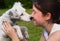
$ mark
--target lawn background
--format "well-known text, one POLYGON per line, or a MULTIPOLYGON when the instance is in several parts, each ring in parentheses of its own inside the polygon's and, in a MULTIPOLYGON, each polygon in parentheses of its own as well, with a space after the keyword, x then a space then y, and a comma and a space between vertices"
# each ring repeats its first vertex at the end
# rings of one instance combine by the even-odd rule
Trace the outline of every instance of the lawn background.
MULTIPOLYGON (((28 29, 29 37, 29 41, 39 41, 42 31, 42 29, 43 28, 34 26, 33 21, 27 23, 22 21, 23 22, 20 21, 16 23, 21 26, 26 26, 28 29)), ((0 16, 5 12, 9 9, 0 9, 0 16)), ((27 13, 31 14, 32 13, 32 9, 27 9, 27 11, 26 9, 27 13)))

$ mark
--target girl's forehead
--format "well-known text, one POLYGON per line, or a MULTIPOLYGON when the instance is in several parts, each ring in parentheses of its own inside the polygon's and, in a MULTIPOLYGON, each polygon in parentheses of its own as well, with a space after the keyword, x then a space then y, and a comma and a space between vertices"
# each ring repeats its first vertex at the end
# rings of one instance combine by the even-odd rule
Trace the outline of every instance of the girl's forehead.
POLYGON ((42 11, 38 10, 33 4, 33 11, 41 12, 42 11))
POLYGON ((33 4, 33 10, 37 10, 37 9, 33 4))

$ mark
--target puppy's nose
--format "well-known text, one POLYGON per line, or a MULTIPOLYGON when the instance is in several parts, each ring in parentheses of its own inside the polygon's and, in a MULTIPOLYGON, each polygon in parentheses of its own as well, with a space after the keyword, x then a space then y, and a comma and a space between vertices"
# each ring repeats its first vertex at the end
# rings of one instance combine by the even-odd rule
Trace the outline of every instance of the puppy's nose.
POLYGON ((34 17, 30 17, 30 20, 34 19, 32 18, 34 17))

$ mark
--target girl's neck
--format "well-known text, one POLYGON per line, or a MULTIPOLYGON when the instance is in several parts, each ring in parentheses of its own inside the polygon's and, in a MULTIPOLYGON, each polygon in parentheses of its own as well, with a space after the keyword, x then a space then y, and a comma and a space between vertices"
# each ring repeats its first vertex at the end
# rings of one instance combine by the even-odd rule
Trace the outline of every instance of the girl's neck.
POLYGON ((55 23, 49 23, 51 24, 47 23, 46 23, 44 27, 49 34, 51 30, 54 24, 55 23))

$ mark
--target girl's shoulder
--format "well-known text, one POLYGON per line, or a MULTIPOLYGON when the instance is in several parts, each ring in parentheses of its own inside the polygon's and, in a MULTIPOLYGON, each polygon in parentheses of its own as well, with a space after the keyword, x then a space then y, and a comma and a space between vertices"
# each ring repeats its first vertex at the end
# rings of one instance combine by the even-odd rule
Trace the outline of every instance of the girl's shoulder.
POLYGON ((54 24, 49 35, 48 40, 51 41, 59 41, 60 39, 60 24, 54 24))
POLYGON ((47 40, 51 38, 54 39, 55 38, 59 38, 60 40, 59 36, 60 38, 60 24, 54 24, 51 30, 49 36, 48 33, 44 28, 44 33, 43 31, 45 39, 47 40))
POLYGON ((48 40, 49 41, 59 41, 60 39, 60 30, 57 31, 49 35, 48 40))
POLYGON ((57 24, 55 23, 52 28, 50 34, 51 34, 59 30, 60 30, 60 24, 57 24))

